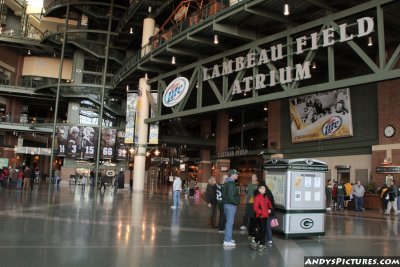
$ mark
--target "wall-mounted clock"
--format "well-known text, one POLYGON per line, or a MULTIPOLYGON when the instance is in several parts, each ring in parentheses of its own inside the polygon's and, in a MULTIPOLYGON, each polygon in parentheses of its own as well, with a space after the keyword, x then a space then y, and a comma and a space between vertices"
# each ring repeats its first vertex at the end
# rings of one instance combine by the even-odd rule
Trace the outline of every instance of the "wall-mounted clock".
POLYGON ((389 138, 394 136, 395 134, 395 130, 396 130, 394 126, 390 125, 387 125, 384 129, 384 133, 385 137, 388 137, 389 138))

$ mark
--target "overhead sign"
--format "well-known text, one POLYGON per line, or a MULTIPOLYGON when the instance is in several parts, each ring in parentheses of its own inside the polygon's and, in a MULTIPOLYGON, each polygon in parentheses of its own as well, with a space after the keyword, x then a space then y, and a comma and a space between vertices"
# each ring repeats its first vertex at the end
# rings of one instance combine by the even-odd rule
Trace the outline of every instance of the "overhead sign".
POLYGON ((400 173, 400 166, 378 166, 380 167, 376 167, 376 172, 379 173, 400 173))
POLYGON ((188 91, 189 87, 189 82, 187 78, 183 77, 179 77, 175 79, 168 85, 168 86, 164 92, 163 98, 163 102, 164 106, 169 107, 171 107, 177 105, 185 96, 188 91))

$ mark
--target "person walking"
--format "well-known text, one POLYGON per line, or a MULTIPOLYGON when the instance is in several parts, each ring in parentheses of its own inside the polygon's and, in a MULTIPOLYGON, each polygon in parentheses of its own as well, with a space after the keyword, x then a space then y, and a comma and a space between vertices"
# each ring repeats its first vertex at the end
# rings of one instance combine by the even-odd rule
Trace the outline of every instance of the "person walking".
POLYGON ((386 212, 383 214, 388 215, 392 214, 391 213, 391 209, 393 208, 395 215, 399 215, 397 204, 397 192, 398 190, 393 180, 391 180, 389 184, 390 185, 387 191, 388 191, 388 202, 386 212))
POLYGON ((24 171, 24 178, 23 187, 24 191, 26 188, 27 190, 30 182, 31 171, 29 167, 26 167, 24 171))
POLYGON ((339 210, 343 210, 344 208, 344 202, 345 190, 344 185, 339 183, 337 186, 337 202, 338 208, 339 210))
POLYGON ((256 174, 253 174, 251 178, 251 182, 247 187, 247 191, 245 201, 246 205, 245 209, 245 213, 243 217, 243 222, 241 228, 240 226, 240 230, 244 231, 247 227, 248 229, 248 235, 249 239, 254 239, 255 233, 254 234, 254 229, 256 225, 256 222, 253 209, 254 197, 254 192, 257 188, 258 184, 258 178, 256 174))
POLYGON ((353 192, 352 191, 355 205, 355 211, 364 211, 364 197, 365 189, 360 180, 358 180, 356 186, 355 184, 352 188, 353 192))
POLYGON ((234 222, 234 218, 236 213, 237 207, 240 202, 240 196, 235 182, 238 178, 238 171, 232 168, 229 172, 230 176, 226 179, 223 187, 222 188, 222 201, 226 218, 223 247, 235 247, 236 245, 235 241, 232 238, 232 234, 234 222))
POLYGON ((259 184, 255 193, 253 208, 255 215, 258 220, 260 231, 252 241, 251 245, 253 249, 264 250, 266 249, 265 243, 265 239, 267 230, 267 224, 268 218, 272 210, 272 205, 268 197, 265 195, 266 191, 266 184, 259 184))
POLYGON ((266 240, 268 244, 268 245, 272 245, 273 241, 272 240, 272 231, 271 220, 276 217, 275 212, 275 202, 274 197, 271 190, 270 190, 268 186, 266 186, 266 190, 265 194, 271 203, 272 208, 270 210, 269 215, 267 219, 266 232, 266 240))
POLYGON ((175 176, 174 178, 173 185, 173 206, 171 206, 171 209, 175 209, 180 207, 180 195, 182 188, 182 181, 180 177, 179 176, 175 176))
POLYGON ((227 175, 223 175, 220 181, 220 183, 216 184, 216 194, 217 206, 220 212, 219 213, 219 218, 218 227, 219 233, 223 233, 225 229, 226 218, 225 215, 222 200, 222 189, 225 181, 228 176, 227 175))
POLYGON ((206 201, 210 210, 209 215, 209 226, 213 228, 216 228, 216 224, 215 226, 216 220, 215 221, 216 214, 217 198, 216 189, 217 191, 216 181, 215 177, 211 176, 208 180, 208 183, 206 189, 205 195, 206 201))

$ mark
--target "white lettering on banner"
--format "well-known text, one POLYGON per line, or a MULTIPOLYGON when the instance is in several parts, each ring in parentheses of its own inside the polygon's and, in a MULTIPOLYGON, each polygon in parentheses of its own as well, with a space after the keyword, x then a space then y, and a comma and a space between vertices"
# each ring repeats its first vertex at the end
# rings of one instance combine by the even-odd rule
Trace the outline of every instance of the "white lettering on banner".
MULTIPOLYGON (((291 66, 283 67, 276 70, 270 70, 268 74, 257 73, 257 74, 245 77, 241 81, 236 79, 232 82, 231 89, 232 95, 251 91, 251 89, 257 90, 275 86, 277 83, 284 84, 311 78, 310 66, 310 62, 307 61, 302 64, 296 64, 296 67, 291 66), (267 78, 269 75, 269 81, 267 78)), ((322 38, 321 47, 327 47, 331 46, 338 42, 345 42, 368 35, 374 30, 374 21, 372 17, 364 17, 357 19, 357 34, 347 34, 347 29, 349 26, 346 22, 337 26, 339 27, 330 27, 322 30, 320 36, 318 32, 311 33, 309 36, 302 36, 297 38, 294 44, 296 47, 295 55, 303 54, 307 50, 314 50, 318 49, 318 37, 322 38), (335 32, 337 31, 339 35, 339 39, 335 41, 335 32)), ((223 61, 222 65, 216 64, 210 69, 203 66, 202 70, 203 74, 203 81, 205 81, 227 75, 257 66, 265 65, 283 59, 283 44, 277 44, 267 49, 261 49, 258 53, 254 52, 250 52, 244 56, 235 57, 235 60, 229 59, 223 61)), ((290 46, 290 44, 284 46, 290 46)))
POLYGON ((226 151, 218 153, 217 152, 217 157, 220 158, 232 157, 241 156, 247 155, 248 151, 247 149, 241 149, 239 150, 226 151))

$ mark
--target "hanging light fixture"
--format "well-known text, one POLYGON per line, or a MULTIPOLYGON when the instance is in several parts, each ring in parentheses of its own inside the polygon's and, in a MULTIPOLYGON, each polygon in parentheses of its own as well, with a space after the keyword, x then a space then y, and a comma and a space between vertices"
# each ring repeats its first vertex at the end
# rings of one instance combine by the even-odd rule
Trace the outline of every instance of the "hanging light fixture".
POLYGON ((129 85, 126 85, 126 91, 129 92, 129 85))
POLYGON ((53 109, 51 105, 50 107, 50 111, 54 110, 53 109))
POLYGON ((267 111, 268 109, 268 108, 266 104, 264 105, 264 109, 262 110, 267 111))
POLYGON ((233 122, 233 118, 231 116, 229 120, 231 122, 233 122))
POLYGON ((29 49, 27 53, 29 55, 31 55, 31 50, 29 49))
POLYGON ((290 14, 289 5, 288 3, 285 3, 284 6, 283 14, 286 16, 288 16, 290 14))
POLYGON ((56 53, 53 53, 53 57, 56 58, 56 53))
POLYGON ((316 69, 317 68, 315 60, 312 65, 312 69, 316 69))
POLYGON ((173 57, 172 55, 171 64, 175 65, 176 63, 176 59, 174 55, 173 57))
POLYGON ((148 13, 151 13, 152 11, 152 6, 149 6, 148 9, 148 13))
POLYGON ((133 34, 133 28, 131 26, 129 33, 132 34, 133 34))
POLYGON ((144 77, 147 81, 148 79, 148 74, 146 72, 144 77))
POLYGON ((158 147, 154 152, 155 156, 159 156, 160 154, 160 150, 159 152, 158 147))
POLYGON ((219 44, 219 39, 217 34, 214 34, 214 39, 213 43, 215 44, 219 44))
POLYGON ((370 35, 368 38, 368 46, 373 46, 373 43, 372 38, 370 35))

